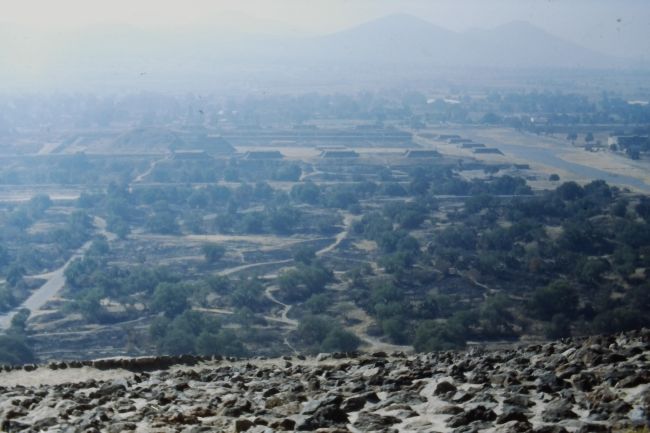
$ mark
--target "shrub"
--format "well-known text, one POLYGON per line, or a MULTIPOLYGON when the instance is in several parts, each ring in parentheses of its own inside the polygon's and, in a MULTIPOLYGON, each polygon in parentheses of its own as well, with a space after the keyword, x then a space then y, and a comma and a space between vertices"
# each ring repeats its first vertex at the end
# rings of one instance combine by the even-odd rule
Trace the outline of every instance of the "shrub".
POLYGON ((24 338, 13 335, 9 336, 9 335, 4 336, 0 335, 0 363, 12 365, 17 365, 34 362, 35 358, 31 349, 27 344, 24 338))
POLYGON ((465 341, 462 330, 455 325, 450 323, 428 320, 420 323, 416 330, 414 344, 415 351, 424 352, 461 349, 465 347, 465 341))
POLYGON ((326 352, 352 352, 357 349, 361 342, 359 338, 354 334, 339 327, 334 327, 327 335, 321 344, 321 351, 326 352))

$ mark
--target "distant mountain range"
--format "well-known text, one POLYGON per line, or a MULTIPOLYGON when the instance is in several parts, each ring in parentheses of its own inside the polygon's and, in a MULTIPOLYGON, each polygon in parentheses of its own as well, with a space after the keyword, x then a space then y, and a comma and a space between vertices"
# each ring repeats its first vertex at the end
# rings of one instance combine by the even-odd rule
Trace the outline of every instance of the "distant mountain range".
MULTIPOLYGON (((240 33, 228 28, 201 27, 183 31, 152 32, 128 27, 107 27, 74 34, 61 34, 47 41, 48 52, 42 56, 48 63, 37 71, 47 71, 48 79, 98 84, 111 82, 126 83, 147 83, 151 86, 163 86, 167 82, 188 82, 242 80, 256 81, 262 78, 268 82, 322 78, 324 82, 371 73, 376 76, 408 77, 416 75, 420 78, 433 71, 464 68, 577 70, 592 69, 627 69, 638 66, 632 60, 612 57, 564 40, 526 22, 514 22, 487 30, 472 30, 460 33, 444 29, 429 22, 410 15, 391 15, 339 32, 322 36, 304 36, 298 33, 270 36, 240 33)), ((19 51, 0 40, 0 57, 10 64, 12 55, 19 51)), ((10 43, 14 39, 2 37, 10 43)), ((21 71, 16 65, 12 70, 21 71)))
POLYGON ((605 68, 620 66, 625 62, 590 50, 554 36, 526 22, 514 22, 488 30, 473 30, 461 33, 452 32, 415 17, 407 15, 392 15, 344 31, 304 42, 308 51, 339 61, 379 64, 398 63, 443 66, 525 68, 605 68))

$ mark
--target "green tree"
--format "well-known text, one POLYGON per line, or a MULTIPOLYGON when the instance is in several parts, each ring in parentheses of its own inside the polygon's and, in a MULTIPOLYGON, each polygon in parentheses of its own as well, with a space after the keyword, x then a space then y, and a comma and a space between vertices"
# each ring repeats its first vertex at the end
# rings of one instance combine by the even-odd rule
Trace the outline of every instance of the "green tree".
POLYGON ((31 313, 27 308, 22 308, 12 317, 10 329, 12 333, 24 334, 27 326, 27 321, 31 313))
POLYGON ((543 320, 549 320, 555 315, 562 314, 570 318, 574 316, 577 311, 579 298, 577 290, 568 282, 564 280, 557 280, 546 287, 536 289, 533 294, 530 304, 530 308, 535 316, 543 320))
POLYGON ((320 199, 321 191, 319 186, 312 182, 308 181, 303 183, 297 184, 292 187, 290 195, 293 200, 300 202, 311 204, 317 204, 320 199))
POLYGON ((294 251, 293 255, 293 259, 297 262, 301 263, 305 265, 311 265, 316 258, 315 250, 307 247, 301 246, 294 251))
POLYGON ((162 352, 166 354, 175 355, 190 354, 195 353, 195 343, 196 337, 190 333, 183 329, 170 326, 170 330, 164 335, 162 342, 162 352))
POLYGON ((322 352, 353 352, 360 346, 361 341, 355 334, 336 326, 334 329, 330 330, 321 344, 320 348, 322 352))
POLYGON ((26 270, 22 265, 14 263, 9 268, 7 272, 6 279, 10 286, 14 287, 18 285, 26 274, 26 270))
POLYGON ((257 312, 261 312, 264 308, 265 304, 265 299, 263 295, 263 286, 259 280, 252 278, 239 281, 235 284, 235 289, 230 296, 232 305, 237 308, 243 308, 245 307, 257 312))
POLYGON ((104 293, 98 288, 94 288, 85 292, 84 292, 80 300, 76 302, 77 309, 82 315, 86 321, 93 323, 101 323, 105 315, 105 311, 101 303, 102 298, 104 298, 104 293))
POLYGON ((393 316, 381 321, 381 325, 383 333, 394 343, 399 344, 404 344, 408 343, 409 339, 408 332, 408 328, 402 316, 400 315, 395 315, 393 316))
POLYGON ((0 245, 0 268, 6 266, 10 261, 10 257, 9 253, 6 248, 2 245, 0 245))
POLYGON ((312 315, 308 315, 302 318, 296 331, 297 337, 300 339, 301 343, 307 346, 319 346, 324 340, 332 329, 332 319, 326 316, 312 315))
POLYGON ((299 264, 296 268, 282 273, 277 279, 280 290, 279 294, 284 300, 293 302, 304 301, 312 295, 320 292, 324 290, 325 286, 333 280, 333 275, 332 271, 318 264, 309 266, 299 264))
POLYGON ((307 309, 313 314, 321 314, 325 312, 330 305, 331 305, 332 301, 328 295, 324 293, 319 293, 311 296, 304 304, 307 309))
POLYGON ((502 119, 501 118, 500 116, 492 112, 487 112, 481 119, 481 123, 488 124, 496 124, 500 123, 502 119))
POLYGON ((211 243, 207 243, 209 244, 205 244, 201 247, 206 261, 210 263, 215 263, 219 261, 225 254, 226 250, 222 245, 211 243))
POLYGON ((546 337, 552 339, 556 339, 563 338, 571 336, 571 323, 568 317, 563 314, 555 314, 552 318, 549 324, 545 328, 544 332, 546 337))
POLYGON ((247 352, 241 340, 236 336, 232 330, 226 329, 221 329, 218 333, 210 332, 203 332, 196 338, 196 353, 203 355, 214 355, 233 356, 237 357, 246 356, 247 352))
POLYGON ((90 256, 95 256, 100 257, 105 255, 110 252, 110 247, 108 242, 104 236, 99 236, 92 242, 87 254, 90 256))
POLYGON ((13 290, 5 285, 0 285, 0 311, 5 311, 9 310, 14 307, 18 303, 14 295, 13 290))
POLYGON ((52 202, 49 196, 45 194, 38 194, 33 196, 26 205, 28 213, 34 218, 40 217, 52 204, 52 202))
POLYGON ((465 347, 464 331, 454 324, 443 322, 428 320, 420 323, 416 329, 414 343, 414 349, 419 352, 425 352, 451 350, 461 349, 465 347))
POLYGON ((187 298, 188 292, 184 285, 164 282, 157 285, 154 291, 151 303, 151 307, 154 312, 162 312, 168 317, 172 318, 182 313, 189 308, 189 303, 187 298))
POLYGON ((24 338, 16 335, 0 335, 0 364, 14 365, 18 365, 35 362, 35 355, 24 338))

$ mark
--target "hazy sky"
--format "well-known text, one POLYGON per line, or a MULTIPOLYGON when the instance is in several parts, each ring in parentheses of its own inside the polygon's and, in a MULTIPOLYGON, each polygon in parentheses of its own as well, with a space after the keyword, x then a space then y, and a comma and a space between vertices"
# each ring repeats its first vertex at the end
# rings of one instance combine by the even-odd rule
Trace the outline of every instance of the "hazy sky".
POLYGON ((410 13, 452 30, 463 30, 473 27, 491 27, 514 20, 527 20, 555 34, 607 53, 632 56, 648 54, 650 50, 650 0, 109 0, 0 0, 0 22, 31 27, 35 34, 44 29, 65 29, 107 24, 127 24, 141 27, 172 28, 199 25, 218 25, 225 22, 231 26, 240 24, 248 30, 253 27, 260 32, 276 32, 285 27, 306 33, 327 33, 391 13, 410 13))

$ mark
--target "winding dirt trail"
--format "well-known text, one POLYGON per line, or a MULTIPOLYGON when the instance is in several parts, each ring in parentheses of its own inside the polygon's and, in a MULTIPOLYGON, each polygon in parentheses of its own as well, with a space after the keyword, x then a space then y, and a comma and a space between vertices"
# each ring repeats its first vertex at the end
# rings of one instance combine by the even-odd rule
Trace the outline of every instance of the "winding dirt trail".
POLYGON ((258 267, 286 264, 292 263, 294 259, 285 259, 283 260, 271 261, 255 263, 247 264, 234 267, 223 270, 216 273, 220 276, 228 276, 244 271, 257 268, 258 267))
POLYGON ((343 231, 337 234, 333 243, 326 247, 316 252, 316 256, 321 256, 332 251, 338 247, 348 236, 353 222, 357 220, 357 218, 350 214, 345 214, 343 219, 344 227, 343 231))
MULTIPOLYGON (((273 303, 281 307, 281 311, 279 316, 265 316, 266 320, 282 323, 293 330, 297 329, 299 322, 287 316, 292 306, 282 302, 275 297, 274 292, 278 290, 277 285, 272 284, 267 286, 264 292, 265 297, 273 303)), ((353 222, 356 218, 350 214, 344 215, 344 227, 342 231, 337 234, 333 242, 315 253, 318 257, 324 255, 336 249, 349 234, 353 222)), ((220 271, 217 275, 227 276, 258 267, 273 265, 286 265, 293 263, 293 259, 280 260, 242 265, 220 271)), ((292 350, 295 354, 299 353, 285 336, 284 344, 292 350)), ((264 275, 265 278, 273 278, 277 276, 277 270, 276 272, 264 275)), ((225 310, 217 310, 225 314, 233 314, 225 310)))
MULTIPOLYGON (((367 334, 367 329, 373 320, 369 317, 367 317, 360 326, 356 326, 353 330, 363 342, 370 346, 370 351, 381 351, 392 352, 396 351, 409 352, 413 351, 412 346, 406 346, 396 345, 384 342, 367 334)), ((275 297, 274 292, 280 289, 274 284, 270 284, 265 289, 264 294, 267 299, 281 308, 280 313, 273 316, 264 316, 265 320, 282 324, 293 330, 297 329, 299 322, 288 317, 289 312, 293 306, 281 301, 275 297)), ((347 213, 343 219, 344 227, 342 231, 337 234, 333 242, 315 253, 319 257, 331 252, 338 248, 341 244, 349 235, 353 222, 358 218, 353 215, 347 213)), ((265 266, 280 265, 288 265, 293 263, 293 259, 287 259, 285 260, 269 261, 265 262, 248 264, 238 266, 219 271, 217 275, 224 276, 229 276, 241 272, 265 266)), ((217 314, 231 315, 235 313, 229 309, 209 308, 194 308, 198 311, 211 312, 217 314)), ((295 354, 299 353, 285 336, 284 344, 292 350, 295 354)), ((277 270, 272 273, 265 274, 261 277, 272 279, 277 277, 277 270)))
MULTIPOLYGON (((289 326, 292 330, 296 330, 298 327, 298 321, 288 318, 288 313, 291 308, 291 306, 283 303, 276 298, 273 294, 273 289, 277 289, 277 286, 271 285, 266 288, 265 293, 266 297, 273 302, 282 307, 282 311, 280 319, 275 319, 289 326)), ((295 347, 290 343, 287 336, 285 336, 283 342, 295 355, 299 354, 295 347)))
POLYGON ((143 181, 143 179, 150 175, 158 164, 169 159, 169 156, 166 156, 162 158, 151 162, 147 170, 142 173, 135 178, 133 180, 131 183, 139 183, 143 181))
POLYGON ((382 341, 378 338, 369 335, 368 330, 373 323, 373 319, 365 311, 358 307, 355 307, 354 312, 354 318, 359 320, 360 323, 352 327, 351 330, 365 343, 369 346, 368 351, 373 352, 381 351, 388 352, 401 352, 410 353, 414 350, 412 346, 400 345, 393 344, 382 341))
POLYGON ((282 307, 282 312, 280 318, 277 320, 295 329, 298 325, 298 321, 288 318, 288 313, 291 308, 291 305, 286 304, 278 300, 273 294, 273 292, 278 290, 278 287, 274 285, 269 285, 265 290, 265 296, 272 302, 282 307))
POLYGON ((412 346, 401 345, 397 345, 389 343, 384 342, 376 338, 370 336, 366 332, 362 333, 359 333, 358 336, 361 340, 371 346, 369 351, 374 352, 378 351, 391 352, 401 352, 410 353, 414 351, 412 346))
MULTIPOLYGON (((334 250, 346 239, 349 234, 352 224, 357 218, 350 214, 346 214, 343 219, 344 227, 342 231, 337 234, 333 242, 327 246, 319 250, 314 254, 317 256, 322 256, 334 250)), ((244 271, 259 267, 275 265, 283 265, 292 263, 294 259, 285 259, 283 260, 267 261, 265 262, 253 263, 241 265, 219 271, 217 275, 224 276, 229 276, 244 271)))

